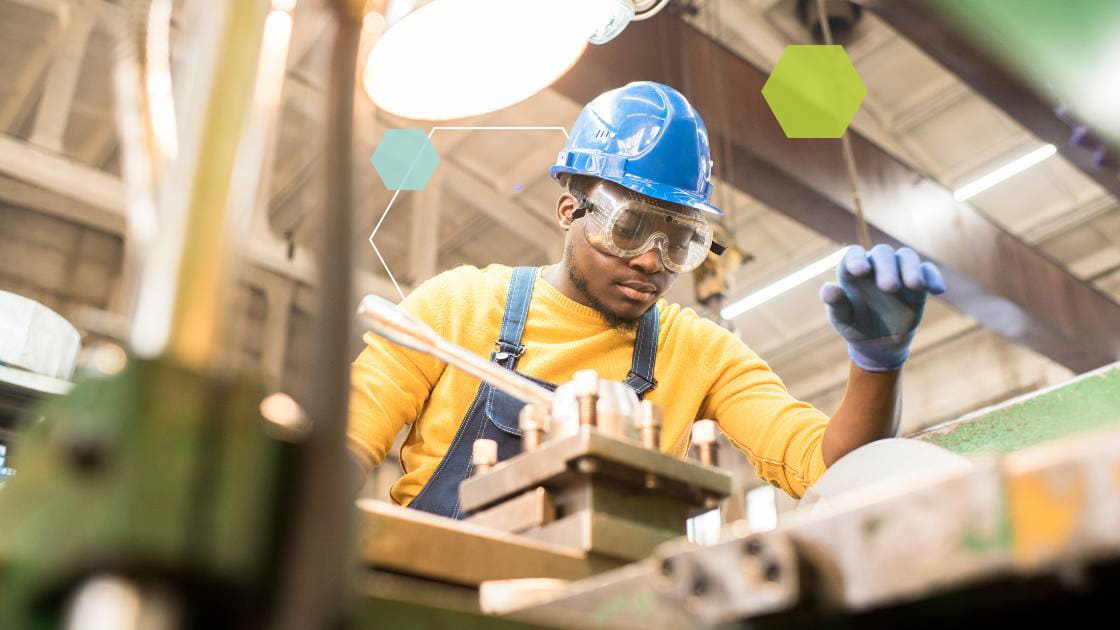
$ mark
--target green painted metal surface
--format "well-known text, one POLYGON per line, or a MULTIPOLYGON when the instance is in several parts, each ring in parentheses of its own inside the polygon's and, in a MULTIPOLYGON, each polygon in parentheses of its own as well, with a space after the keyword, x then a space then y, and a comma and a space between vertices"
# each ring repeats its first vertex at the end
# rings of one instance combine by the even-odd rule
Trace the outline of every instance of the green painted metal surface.
POLYGON ((1087 374, 1055 387, 1032 394, 983 410, 914 436, 963 455, 1002 454, 1070 435, 1120 423, 1120 363, 1087 374))
POLYGON ((288 449, 265 435, 258 408, 262 392, 254 383, 218 380, 162 362, 133 360, 125 371, 111 378, 95 378, 79 383, 68 396, 51 401, 43 409, 45 420, 29 430, 23 443, 19 473, 0 490, 0 628, 62 627, 57 598, 90 572, 109 571, 203 581, 224 592, 247 597, 266 592, 273 579, 281 473, 288 449))

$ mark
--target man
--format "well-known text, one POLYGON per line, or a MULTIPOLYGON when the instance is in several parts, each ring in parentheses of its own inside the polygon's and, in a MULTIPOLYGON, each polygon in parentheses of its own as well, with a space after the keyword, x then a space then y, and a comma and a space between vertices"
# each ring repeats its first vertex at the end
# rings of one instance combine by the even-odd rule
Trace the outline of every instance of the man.
MULTIPOLYGON (((766 363, 728 331, 660 297, 679 274, 695 269, 710 251, 720 252, 705 217, 723 214, 711 205, 711 166, 706 129, 699 115, 678 91, 657 83, 639 82, 605 93, 584 107, 551 174, 565 187, 556 204, 556 221, 566 233, 563 260, 544 268, 462 267, 440 274, 415 289, 400 305, 447 339, 550 387, 570 380, 576 370, 593 368, 604 378, 622 381, 664 410, 660 450, 683 459, 689 446, 691 422, 712 417, 749 459, 761 477, 797 498, 839 457, 868 442, 896 434, 900 370, 921 315, 927 293, 944 291, 938 270, 908 249, 851 247, 838 270, 839 284, 826 284, 821 293, 833 325, 848 343, 852 364, 844 399, 832 417, 792 397, 766 363)), ((471 445, 479 436, 497 440, 501 460, 518 452, 518 401, 433 358, 367 335, 367 346, 353 366, 350 435, 352 452, 364 471, 381 462, 401 426, 413 423, 400 453, 405 475, 392 487, 391 497, 400 504, 459 519, 458 484, 469 474, 471 445)))

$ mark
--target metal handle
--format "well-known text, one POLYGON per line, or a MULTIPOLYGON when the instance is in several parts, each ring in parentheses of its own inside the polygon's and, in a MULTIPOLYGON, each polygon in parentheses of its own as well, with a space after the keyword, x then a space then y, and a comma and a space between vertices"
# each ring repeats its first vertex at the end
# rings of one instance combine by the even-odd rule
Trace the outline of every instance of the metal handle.
POLYGON ((361 302, 358 309, 358 315, 362 323, 371 331, 395 343, 440 359, 448 364, 476 377, 504 392, 527 403, 544 410, 552 410, 553 393, 530 380, 475 355, 463 348, 444 339, 428 326, 402 310, 388 300, 368 294, 361 302))

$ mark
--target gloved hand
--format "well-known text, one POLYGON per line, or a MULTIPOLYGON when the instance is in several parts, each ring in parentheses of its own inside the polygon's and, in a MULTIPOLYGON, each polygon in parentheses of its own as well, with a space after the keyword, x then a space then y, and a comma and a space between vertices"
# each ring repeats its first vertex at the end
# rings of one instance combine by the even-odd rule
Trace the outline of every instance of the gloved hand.
POLYGON ((944 281, 938 268, 931 262, 922 262, 916 252, 904 247, 896 251, 888 245, 878 244, 868 252, 859 246, 850 246, 837 268, 838 283, 828 283, 821 288, 820 297, 825 304, 830 323, 849 344, 849 355, 854 363, 864 370, 876 372, 892 371, 900 368, 907 358, 909 347, 921 318, 928 293, 940 294, 945 291, 944 281))

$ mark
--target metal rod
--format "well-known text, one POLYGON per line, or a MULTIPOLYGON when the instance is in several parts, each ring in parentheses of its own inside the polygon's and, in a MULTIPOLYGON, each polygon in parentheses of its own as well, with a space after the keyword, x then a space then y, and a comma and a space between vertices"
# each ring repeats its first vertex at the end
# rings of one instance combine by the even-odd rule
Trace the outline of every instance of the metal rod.
POLYGON ((315 330, 312 383, 305 405, 313 424, 306 441, 299 449, 291 501, 284 519, 291 525, 286 536, 276 617, 268 627, 292 630, 335 627, 340 619, 344 594, 351 508, 350 483, 345 443, 349 385, 351 288, 353 263, 351 253, 354 162, 351 143, 356 62, 362 17, 359 3, 338 1, 332 5, 336 22, 329 77, 326 140, 324 154, 326 196, 319 269, 319 316, 315 330))
POLYGON ((467 350, 442 338, 429 327, 398 308, 392 303, 376 296, 366 296, 358 307, 358 315, 367 328, 393 342, 436 357, 448 364, 470 374, 508 394, 544 410, 552 410, 553 393, 514 372, 480 358, 467 350))
MULTIPOLYGON (((854 211, 856 215, 858 236, 861 246, 865 249, 870 249, 872 245, 869 230, 865 219, 858 187, 858 174, 849 136, 846 128, 841 137, 842 156, 845 163, 847 175, 849 182, 854 211)), ((826 44, 833 45, 833 38, 827 18, 825 0, 817 0, 818 18, 826 44)))
POLYGON ((190 175, 190 206, 182 237, 182 256, 179 262, 166 353, 183 364, 198 369, 213 368, 220 349, 221 320, 225 309, 223 299, 229 281, 228 266, 229 240, 227 214, 232 175, 252 97, 264 22, 269 5, 259 2, 236 2, 228 5, 223 34, 218 43, 218 55, 213 66, 213 83, 202 121, 195 170, 190 175))
POLYGON ((432 354, 449 364, 471 374, 510 395, 529 404, 535 405, 542 409, 551 410, 553 398, 552 392, 521 376, 487 361, 452 343, 442 340, 432 354))

